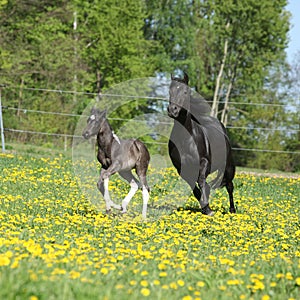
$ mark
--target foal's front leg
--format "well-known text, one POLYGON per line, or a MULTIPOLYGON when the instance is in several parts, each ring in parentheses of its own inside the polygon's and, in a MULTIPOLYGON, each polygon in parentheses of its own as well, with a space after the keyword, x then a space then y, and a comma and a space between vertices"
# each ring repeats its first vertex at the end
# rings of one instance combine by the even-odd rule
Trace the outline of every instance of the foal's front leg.
POLYGON ((106 205, 106 211, 108 214, 111 210, 111 207, 118 209, 121 209, 121 206, 117 204, 114 203, 111 199, 109 193, 109 178, 111 173, 109 172, 110 166, 107 170, 103 169, 102 169, 100 174, 100 178, 97 185, 104 198, 106 205))

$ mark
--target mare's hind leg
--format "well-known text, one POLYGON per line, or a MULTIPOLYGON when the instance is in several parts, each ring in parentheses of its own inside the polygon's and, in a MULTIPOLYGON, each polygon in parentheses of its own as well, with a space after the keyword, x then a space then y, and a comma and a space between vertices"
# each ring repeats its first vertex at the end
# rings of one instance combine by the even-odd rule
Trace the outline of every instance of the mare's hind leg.
POLYGON ((230 212, 232 213, 236 213, 236 210, 234 204, 233 196, 233 192, 234 188, 233 183, 231 180, 230 182, 226 183, 226 188, 229 195, 230 205, 230 212))
POLYGON ((214 211, 212 211, 209 205, 209 203, 210 187, 206 181, 207 168, 209 167, 209 163, 207 159, 206 158, 202 158, 200 162, 200 172, 198 181, 199 187, 201 189, 200 196, 196 190, 197 197, 195 194, 195 187, 193 191, 200 204, 202 212, 202 213, 207 215, 212 216, 214 215, 214 211), (201 198, 201 193, 202 191, 202 196, 201 198))
POLYGON ((123 199, 121 207, 122 213, 126 213, 127 211, 127 206, 134 195, 138 189, 139 188, 139 184, 138 180, 134 177, 131 171, 120 171, 119 173, 121 177, 123 177, 129 183, 131 187, 129 192, 125 198, 123 199))
POLYGON ((100 178, 97 184, 97 186, 99 190, 103 196, 106 204, 106 211, 108 214, 111 210, 111 207, 118 209, 121 209, 121 206, 114 203, 111 199, 109 193, 109 188, 108 190, 109 184, 109 177, 105 177, 103 180, 103 175, 102 173, 106 171, 103 169, 102 169, 100 174, 100 178))

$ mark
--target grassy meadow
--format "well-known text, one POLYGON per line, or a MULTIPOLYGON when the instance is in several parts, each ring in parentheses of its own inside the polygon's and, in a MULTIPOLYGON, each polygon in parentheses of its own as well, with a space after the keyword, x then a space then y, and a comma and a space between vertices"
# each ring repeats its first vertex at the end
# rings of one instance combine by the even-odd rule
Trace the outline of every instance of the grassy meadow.
MULTIPOLYGON (((123 216, 117 212, 110 215, 104 215, 104 200, 98 195, 99 204, 86 196, 74 173, 72 161, 60 156, 56 158, 34 157, 0 153, 0 299, 26 299, 30 300, 73 299, 178 299, 182 300, 203 299, 258 299, 263 300, 274 299, 283 300, 300 299, 300 179, 280 177, 276 178, 243 174, 238 174, 234 182, 237 214, 228 214, 229 204, 225 189, 216 190, 211 196, 211 206, 217 212, 213 218, 201 215, 194 197, 184 197, 176 184, 177 176, 172 167, 157 175, 152 169, 152 177, 157 179, 152 187, 148 219, 144 221, 140 219, 142 197, 140 190, 128 206, 129 213, 123 216)), ((109 186, 114 200, 124 197, 129 188, 116 175, 109 186)), ((97 178, 92 178, 84 185, 86 190, 95 188, 97 178)), ((82 172, 91 167, 81 164, 82 172)))

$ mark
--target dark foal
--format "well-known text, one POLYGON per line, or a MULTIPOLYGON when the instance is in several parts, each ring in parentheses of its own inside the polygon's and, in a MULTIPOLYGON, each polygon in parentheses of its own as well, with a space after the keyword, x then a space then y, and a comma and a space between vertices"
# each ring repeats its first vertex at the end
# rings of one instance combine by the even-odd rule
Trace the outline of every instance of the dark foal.
POLYGON ((138 189, 142 187, 143 203, 142 216, 146 219, 147 205, 149 198, 149 189, 146 178, 146 175, 150 159, 149 153, 145 145, 140 141, 136 139, 119 139, 114 133, 106 117, 106 111, 101 111, 97 109, 93 108, 90 116, 87 121, 87 125, 82 134, 86 140, 92 136, 97 136, 98 151, 97 158, 102 166, 100 173, 100 178, 97 185, 105 200, 106 204, 106 210, 109 214, 111 207, 118 209, 121 209, 124 214, 127 210, 127 206, 130 201, 138 189), (116 173, 116 172, 127 181, 128 181, 131 187, 129 192, 122 202, 121 206, 114 203, 110 198, 108 189, 109 179, 110 176, 116 173), (140 181, 139 182, 132 173, 132 169, 135 169, 140 181))
POLYGON ((209 205, 209 196, 211 187, 215 188, 225 186, 229 195, 230 205, 230 212, 236 213, 233 197, 233 180, 235 173, 235 166, 233 162, 229 140, 225 129, 219 120, 208 115, 209 110, 206 102, 200 97, 192 97, 191 90, 188 86, 188 75, 184 74, 184 79, 171 77, 172 79, 169 90, 170 96, 168 108, 168 116, 174 119, 174 123, 169 142, 169 154, 173 164, 182 178, 190 185, 194 195, 200 203, 201 209, 203 214, 210 215, 214 214, 209 205), (214 172, 218 175, 209 186, 207 182, 208 175, 214 172))

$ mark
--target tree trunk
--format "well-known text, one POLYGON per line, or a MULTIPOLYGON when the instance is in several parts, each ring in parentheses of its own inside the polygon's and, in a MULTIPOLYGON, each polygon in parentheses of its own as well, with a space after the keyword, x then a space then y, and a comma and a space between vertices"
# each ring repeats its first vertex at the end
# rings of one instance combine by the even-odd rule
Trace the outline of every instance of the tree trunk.
POLYGON ((224 106, 221 117, 221 121, 224 125, 226 128, 227 124, 228 118, 229 100, 232 87, 233 83, 232 85, 232 80, 231 80, 228 86, 228 88, 226 94, 224 106))
MULTIPOLYGON (((214 93, 213 101, 212 105, 211 116, 216 117, 217 117, 218 111, 219 99, 220 99, 219 95, 220 91, 220 84, 223 73, 224 68, 227 56, 228 44, 228 39, 226 39, 224 45, 223 57, 222 60, 219 72, 217 77, 215 90, 214 93)), ((226 25, 226 30, 229 28, 230 24, 228 21, 226 25)))

